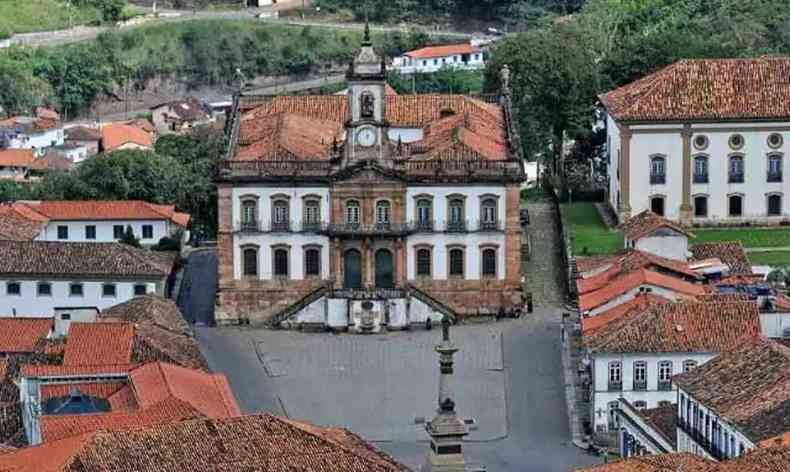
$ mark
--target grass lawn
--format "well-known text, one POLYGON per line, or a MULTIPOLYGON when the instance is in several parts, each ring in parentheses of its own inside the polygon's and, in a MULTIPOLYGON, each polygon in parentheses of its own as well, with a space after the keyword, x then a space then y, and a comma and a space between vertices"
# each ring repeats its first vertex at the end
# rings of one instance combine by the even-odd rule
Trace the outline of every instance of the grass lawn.
POLYGON ((744 247, 790 247, 790 228, 762 229, 738 228, 733 228, 729 229, 694 229, 691 231, 696 234, 697 238, 692 241, 692 244, 723 241, 741 241, 744 247))
POLYGON ((78 7, 72 6, 68 9, 65 1, 53 0, 0 0, 0 37, 6 34, 25 33, 30 32, 55 30, 68 28, 69 22, 70 13, 73 25, 80 25, 90 23, 98 20, 100 16, 97 10, 91 7, 78 7))
POLYGON ((589 202, 577 202, 577 203, 561 205, 561 209, 572 227, 575 235, 574 252, 577 256, 611 254, 624 248, 623 236, 620 232, 611 230, 605 226, 593 204, 589 202))
POLYGON ((752 264, 757 265, 767 265, 776 267, 779 266, 786 266, 790 267, 790 251, 773 251, 769 252, 751 252, 747 253, 748 257, 752 264))

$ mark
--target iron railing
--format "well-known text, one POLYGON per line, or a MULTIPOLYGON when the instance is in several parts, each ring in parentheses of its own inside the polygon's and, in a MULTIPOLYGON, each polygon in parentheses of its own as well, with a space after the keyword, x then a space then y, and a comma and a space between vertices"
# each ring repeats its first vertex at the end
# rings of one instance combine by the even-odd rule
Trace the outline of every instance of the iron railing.
POLYGON ((611 391, 621 391, 622 389, 622 381, 611 381, 611 379, 608 383, 608 390, 611 391))
POLYGON ((661 391, 671 391, 672 389, 672 382, 670 381, 659 381, 658 384, 658 390, 661 391))
POLYGON ((638 391, 643 391, 647 390, 647 382, 645 381, 636 381, 636 379, 633 383, 633 390, 638 391))
POLYGON ((767 177, 767 182, 782 182, 782 172, 780 171, 778 172, 768 172, 767 177))
POLYGON ((664 174, 651 174, 650 177, 650 184, 654 185, 657 184, 665 184, 666 182, 666 175, 664 174))
POLYGON ((709 181, 709 177, 708 173, 695 173, 693 176, 693 183, 698 184, 707 184, 709 181))
POLYGON ((738 173, 730 172, 728 176, 728 183, 744 183, 745 177, 744 173, 742 172, 738 173))

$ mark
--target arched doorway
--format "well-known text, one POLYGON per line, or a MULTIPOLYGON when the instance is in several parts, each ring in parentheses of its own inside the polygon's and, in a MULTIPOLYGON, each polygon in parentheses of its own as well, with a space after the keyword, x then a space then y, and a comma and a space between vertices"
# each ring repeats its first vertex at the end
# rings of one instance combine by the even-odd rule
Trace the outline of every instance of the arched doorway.
POLYGON ((361 253, 355 249, 347 250, 344 256, 344 287, 351 289, 360 289, 362 286, 362 272, 361 253))
POLYGON ((377 288, 394 288, 394 270, 392 253, 388 250, 384 249, 379 249, 375 254, 375 282, 377 288))

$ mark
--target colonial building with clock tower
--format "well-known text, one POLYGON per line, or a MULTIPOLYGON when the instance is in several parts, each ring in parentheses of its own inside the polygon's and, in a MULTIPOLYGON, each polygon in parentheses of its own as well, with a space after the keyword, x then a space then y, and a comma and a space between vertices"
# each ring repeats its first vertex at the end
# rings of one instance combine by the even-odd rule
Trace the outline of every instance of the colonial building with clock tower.
POLYGON ((219 287, 215 319, 221 324, 264 324, 280 327, 331 329, 367 333, 439 322, 444 316, 460 319, 512 311, 523 305, 520 268, 519 183, 524 179, 520 140, 512 113, 507 69, 502 72, 502 90, 497 96, 427 95, 398 95, 386 82, 386 62, 375 51, 367 33, 347 72, 348 91, 340 95, 292 96, 237 96, 227 127, 229 146, 217 177, 219 218, 219 287))

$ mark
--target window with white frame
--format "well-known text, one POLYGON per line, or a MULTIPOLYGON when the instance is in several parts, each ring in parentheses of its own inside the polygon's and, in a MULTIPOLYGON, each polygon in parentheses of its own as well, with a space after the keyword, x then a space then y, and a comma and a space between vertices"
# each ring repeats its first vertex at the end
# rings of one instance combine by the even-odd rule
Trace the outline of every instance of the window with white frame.
POLYGON ((346 223, 355 225, 360 223, 360 203, 356 200, 351 200, 346 203, 346 223))
POLYGON ((611 361, 608 365, 608 380, 609 390, 622 390, 622 366, 621 362, 617 361, 611 361))
POLYGON ((319 224, 321 219, 320 208, 320 201, 316 199, 309 199, 304 201, 304 209, 303 222, 306 227, 313 227, 319 224))
POLYGON ((10 296, 17 296, 21 295, 21 284, 18 282, 7 282, 6 287, 6 294, 10 296))
POLYGON ((254 228, 257 224, 257 201, 250 199, 242 201, 241 210, 241 223, 243 228, 254 228))
POLYGON ((254 276, 258 275, 258 251, 257 247, 247 247, 242 249, 243 271, 243 276, 254 276))
POLYGON ((481 225, 484 229, 491 228, 495 228, 497 220, 497 202, 495 198, 484 198, 481 203, 481 225))
POLYGON ((782 182, 782 155, 774 153, 768 156, 768 165, 767 182, 782 182))
POLYGON ((285 228, 289 223, 289 204, 288 200, 282 199, 278 199, 273 201, 272 211, 273 213, 272 220, 276 228, 285 228))
POLYGON ((767 196, 767 216, 782 216, 782 196, 779 194, 771 194, 767 196))
POLYGON ((432 223, 432 203, 430 199, 422 198, 417 201, 417 221, 420 227, 425 227, 432 223))
POLYGON ((381 225, 385 225, 390 223, 391 219, 391 206, 389 201, 379 201, 376 205, 376 220, 377 224, 381 225))
POLYGON ((671 385, 671 379, 673 370, 671 361, 660 361, 658 364, 658 375, 659 389, 663 388, 667 388, 670 383, 671 385))
POLYGON ((449 275, 452 277, 464 277, 464 248, 454 248, 449 250, 449 275))
POLYGON ((647 408, 647 403, 644 401, 640 400, 634 402, 634 408, 638 410, 643 410, 647 408))
POLYGON ((693 181, 698 184, 707 183, 709 179, 708 174, 708 156, 696 156, 694 159, 694 168, 693 181))
POLYGON ((650 164, 651 162, 650 181, 651 184, 664 184, 666 181, 666 159, 662 156, 655 156, 651 157, 650 164))
POLYGON ((304 253, 305 275, 308 277, 319 277, 321 273, 321 251, 320 247, 309 247, 311 248, 306 248, 304 253))
POLYGON ((646 389, 647 379, 647 363, 644 361, 635 361, 633 365, 633 390, 642 390, 646 389))
POLYGON ((697 362, 693 360, 687 360, 683 362, 683 372, 688 372, 695 368, 697 366, 697 362))
POLYGON ((288 278, 289 274, 289 252, 287 248, 274 248, 273 251, 273 273, 276 278, 288 278))
POLYGON ((416 275, 419 277, 431 277, 432 256, 430 248, 418 248, 416 251, 416 275))
POLYGON ((496 277, 497 267, 497 252, 496 248, 491 247, 482 249, 482 276, 487 278, 491 278, 496 277))

